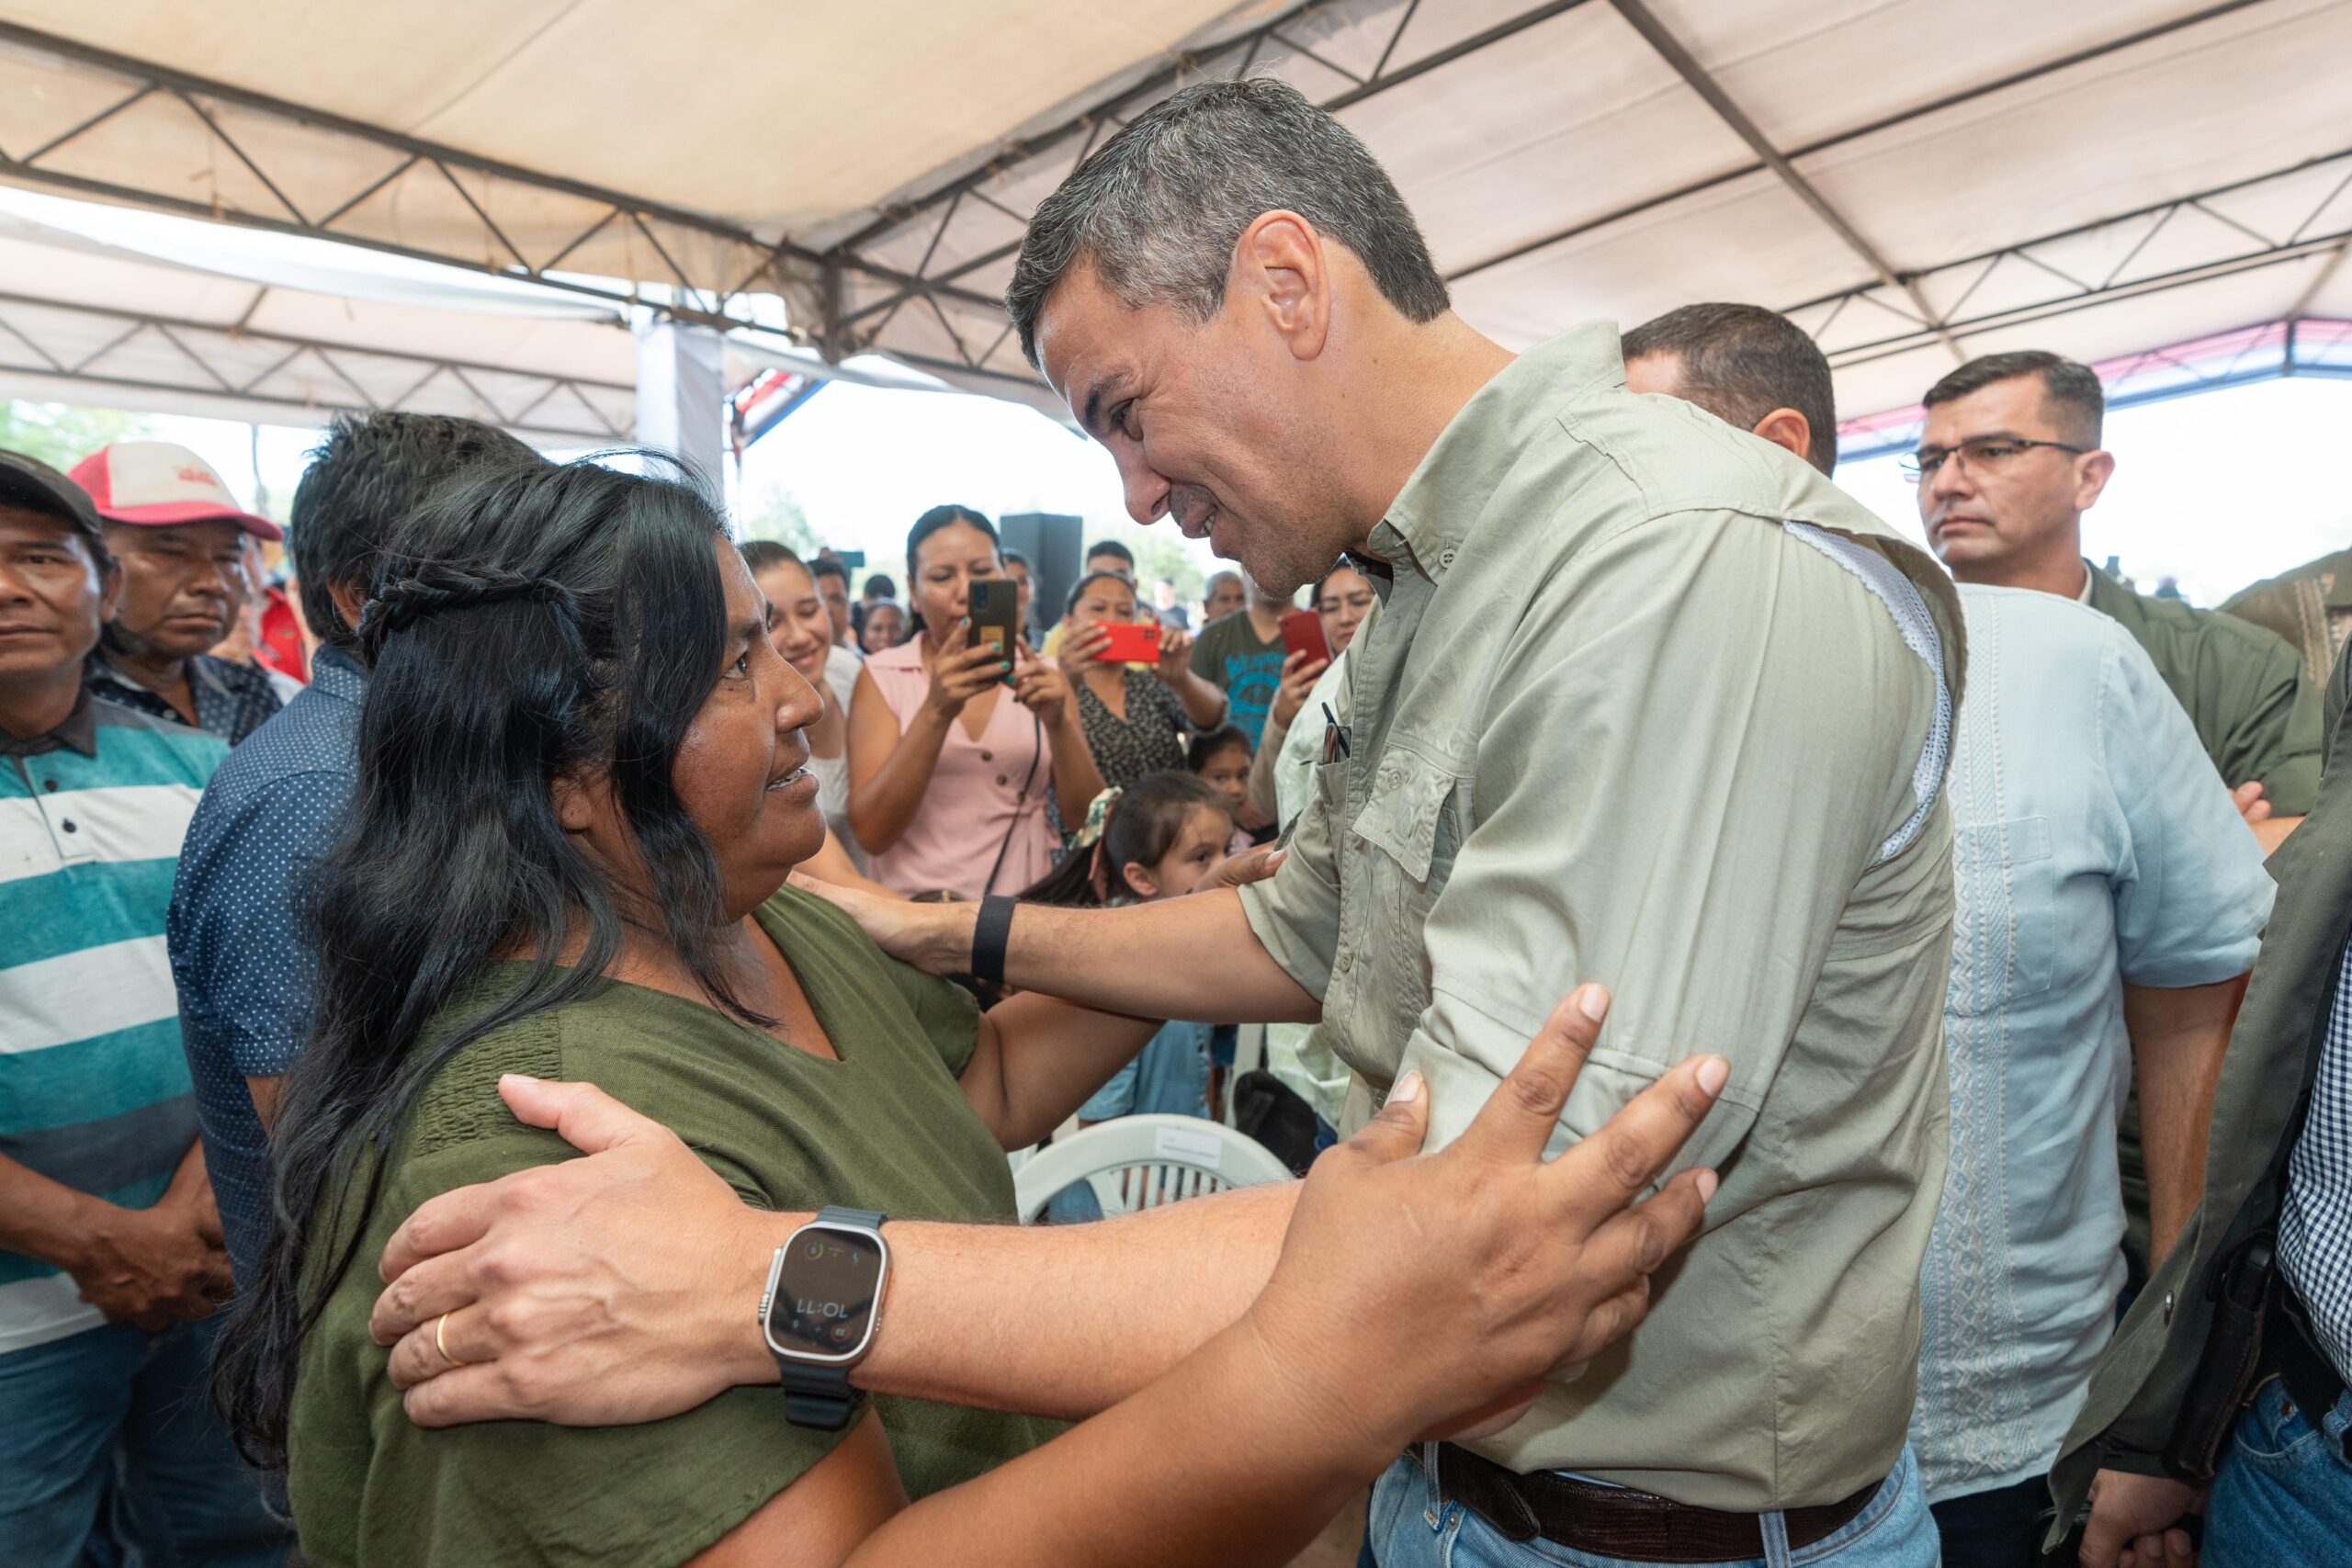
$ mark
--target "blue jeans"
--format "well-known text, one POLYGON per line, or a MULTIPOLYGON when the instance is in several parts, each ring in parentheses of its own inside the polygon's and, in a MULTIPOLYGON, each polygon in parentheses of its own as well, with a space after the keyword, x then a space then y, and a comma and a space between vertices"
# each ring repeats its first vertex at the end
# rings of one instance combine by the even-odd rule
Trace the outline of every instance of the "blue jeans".
MULTIPOLYGON (((1421 1462, 1409 1456, 1391 1466, 1375 1485, 1371 1505, 1371 1542, 1380 1568, 1640 1568, 1635 1561, 1599 1556, 1545 1540, 1513 1542, 1460 1504, 1441 1500, 1421 1462)), ((1739 1568, 1938 1568, 1939 1551, 1937 1535, 1907 1445, 1899 1464, 1859 1515, 1831 1535, 1800 1551, 1789 1549, 1780 1514, 1763 1515, 1766 1555, 1738 1562, 1739 1568)))
POLYGON ((253 1472, 243 1463, 209 1401, 208 1366, 213 1321, 148 1335, 126 1325, 110 1325, 0 1356, 0 1557, 12 1568, 71 1568, 83 1560, 84 1542, 102 1528, 123 1546, 126 1568, 278 1568, 291 1545, 290 1532, 268 1515, 253 1472), (111 1483, 111 1518, 99 1518, 111 1483))
POLYGON ((2352 1537, 2352 1464, 2346 1460, 2346 1433, 2352 1425, 2352 1393, 2345 1394, 2315 1427, 2308 1413, 2297 1408, 2275 1379, 2259 1388, 2251 1407, 2242 1416, 2218 1472, 2208 1502, 2202 1562, 2209 1568, 2260 1568, 2343 1562, 2352 1537))

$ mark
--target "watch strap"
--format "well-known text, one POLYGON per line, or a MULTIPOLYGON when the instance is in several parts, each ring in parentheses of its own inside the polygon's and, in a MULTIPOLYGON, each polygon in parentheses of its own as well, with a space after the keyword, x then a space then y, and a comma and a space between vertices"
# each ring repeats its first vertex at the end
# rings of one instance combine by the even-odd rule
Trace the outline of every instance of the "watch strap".
POLYGON ((974 932, 972 961, 972 976, 988 984, 1001 986, 1005 983, 1005 967, 1008 954, 1010 930, 1017 901, 1009 896, 990 895, 981 900, 974 932))
MULTIPOLYGON (((808 1364, 779 1354, 776 1358, 786 1398, 787 1420, 793 1424, 825 1430, 838 1430, 846 1426, 865 1396, 849 1382, 850 1366, 808 1364)), ((886 1218, 881 1213, 829 1205, 820 1211, 811 1224, 852 1225, 878 1232, 886 1218)))

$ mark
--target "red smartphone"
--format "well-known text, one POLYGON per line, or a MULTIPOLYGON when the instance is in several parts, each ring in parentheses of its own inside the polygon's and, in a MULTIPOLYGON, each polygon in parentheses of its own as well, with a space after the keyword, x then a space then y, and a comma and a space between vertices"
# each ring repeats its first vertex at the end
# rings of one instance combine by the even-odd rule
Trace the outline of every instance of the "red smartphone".
POLYGON ((1161 626, 1156 623, 1140 624, 1103 622, 1096 625, 1106 636, 1104 644, 1097 657, 1100 661, 1124 663, 1157 663, 1160 656, 1161 626))
POLYGON ((1309 664, 1317 661, 1328 662, 1331 656, 1319 613, 1311 609, 1295 611, 1283 616, 1280 624, 1287 653, 1304 653, 1309 664))

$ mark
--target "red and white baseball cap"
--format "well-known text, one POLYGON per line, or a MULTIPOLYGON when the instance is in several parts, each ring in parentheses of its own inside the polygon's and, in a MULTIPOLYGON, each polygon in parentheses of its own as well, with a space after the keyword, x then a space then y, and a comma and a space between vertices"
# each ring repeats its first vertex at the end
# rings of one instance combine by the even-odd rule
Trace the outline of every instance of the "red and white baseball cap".
POLYGON ((69 476, 89 494, 100 516, 109 521, 133 525, 160 526, 210 521, 229 521, 254 537, 266 541, 281 541, 284 530, 271 521, 243 510, 214 469, 192 450, 177 444, 150 441, 129 441, 111 444, 75 465, 69 476))

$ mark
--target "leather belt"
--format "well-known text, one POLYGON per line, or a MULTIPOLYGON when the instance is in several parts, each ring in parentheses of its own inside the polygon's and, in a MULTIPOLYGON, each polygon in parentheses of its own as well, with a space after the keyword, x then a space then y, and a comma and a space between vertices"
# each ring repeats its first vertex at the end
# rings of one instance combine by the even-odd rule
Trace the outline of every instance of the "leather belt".
MULTIPOLYGON (((1512 1541, 1545 1540, 1594 1555, 1663 1563, 1694 1564, 1740 1562, 1765 1556, 1761 1515, 1695 1507, 1646 1493, 1574 1479, 1553 1472, 1517 1473, 1451 1443, 1436 1446, 1436 1483, 1440 1495, 1471 1509, 1512 1541)), ((1790 1549, 1800 1550, 1825 1539, 1857 1517, 1884 1483, 1875 1481, 1838 1502, 1786 1510, 1783 1516, 1790 1549)))

